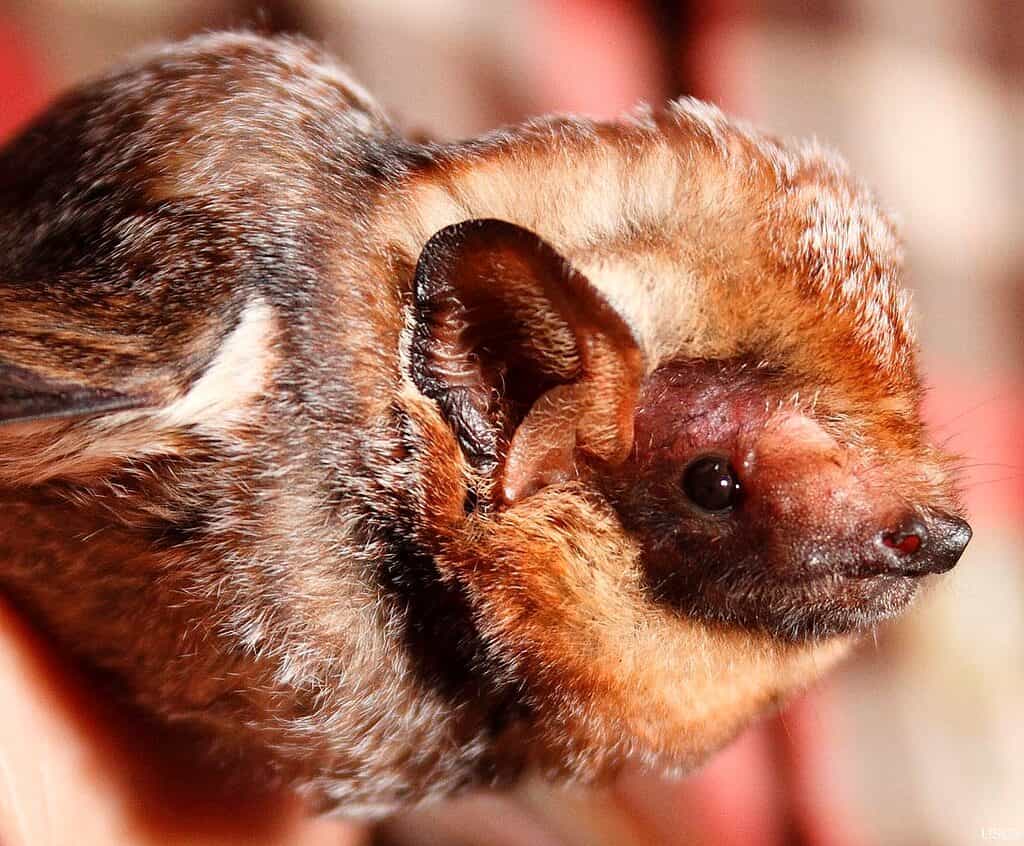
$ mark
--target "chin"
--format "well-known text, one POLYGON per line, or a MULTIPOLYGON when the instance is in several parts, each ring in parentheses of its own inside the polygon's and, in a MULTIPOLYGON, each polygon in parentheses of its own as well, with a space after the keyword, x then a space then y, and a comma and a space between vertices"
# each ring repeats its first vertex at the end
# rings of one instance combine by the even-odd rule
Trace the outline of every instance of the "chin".
POLYGON ((687 613, 709 621, 765 632, 788 642, 806 642, 862 632, 898 615, 909 606, 919 589, 921 579, 902 575, 850 576, 831 574, 781 584, 733 586, 724 590, 705 584, 686 609, 687 613))

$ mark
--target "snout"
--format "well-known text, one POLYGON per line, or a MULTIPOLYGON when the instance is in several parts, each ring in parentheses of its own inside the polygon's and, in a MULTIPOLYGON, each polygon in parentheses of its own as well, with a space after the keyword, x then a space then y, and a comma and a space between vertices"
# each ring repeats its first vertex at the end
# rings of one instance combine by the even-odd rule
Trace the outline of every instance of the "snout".
POLYGON ((879 533, 874 540, 879 565, 883 568, 884 572, 896 575, 917 576, 942 573, 951 569, 961 557, 972 536, 972 530, 966 521, 954 515, 934 511, 924 514, 908 514, 895 526, 879 533))

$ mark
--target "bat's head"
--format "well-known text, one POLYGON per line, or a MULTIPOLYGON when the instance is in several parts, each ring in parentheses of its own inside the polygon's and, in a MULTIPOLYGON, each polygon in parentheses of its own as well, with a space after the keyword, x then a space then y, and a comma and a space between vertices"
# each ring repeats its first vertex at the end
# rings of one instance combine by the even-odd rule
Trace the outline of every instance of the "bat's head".
MULTIPOLYGON (((920 415, 922 391, 906 295, 900 287, 901 253, 890 222, 835 158, 813 146, 787 145, 756 134, 695 103, 602 139, 575 138, 581 172, 567 176, 545 210, 511 210, 525 226, 480 219, 442 228, 423 247, 417 268, 407 370, 420 392, 435 402, 453 438, 453 451, 429 466, 459 468, 457 475, 435 475, 425 494, 430 540, 444 574, 466 586, 491 649, 545 709, 572 723, 582 711, 618 714, 625 748, 692 750, 708 741, 692 739, 813 674, 805 660, 903 610, 926 577, 953 568, 970 538, 944 458, 926 438, 920 415)), ((526 169, 509 178, 531 185, 526 169)))

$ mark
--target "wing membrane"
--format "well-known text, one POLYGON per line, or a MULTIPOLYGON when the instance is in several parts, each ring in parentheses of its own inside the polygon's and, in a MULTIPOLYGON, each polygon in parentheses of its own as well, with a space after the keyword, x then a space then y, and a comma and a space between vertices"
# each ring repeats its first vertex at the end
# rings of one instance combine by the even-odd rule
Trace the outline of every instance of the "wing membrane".
POLYGON ((79 418, 99 415, 116 411, 142 408, 149 404, 148 398, 121 393, 111 390, 49 380, 21 367, 0 363, 0 426, 12 423, 23 423, 58 418, 79 418))

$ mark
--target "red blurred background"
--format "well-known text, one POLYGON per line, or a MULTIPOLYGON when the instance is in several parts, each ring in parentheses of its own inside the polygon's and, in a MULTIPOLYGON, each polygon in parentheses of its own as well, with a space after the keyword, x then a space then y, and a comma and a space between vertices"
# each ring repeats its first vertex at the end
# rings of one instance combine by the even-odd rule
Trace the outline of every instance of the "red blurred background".
MULTIPOLYGON (((0 3, 0 141, 42 106, 56 91, 115 62, 134 46, 224 25, 303 33, 326 43, 407 127, 442 137, 464 136, 536 113, 567 110, 610 118, 638 103, 694 93, 783 134, 816 135, 842 151, 902 219, 930 383, 929 413, 937 435, 964 458, 975 539, 960 567, 903 622, 884 631, 833 677, 742 738, 695 776, 675 785, 635 773, 603 791, 557 791, 532 782, 510 797, 475 797, 406 814, 372 835, 381 843, 471 846, 526 844, 961 844, 992 840, 1024 842, 1024 596, 1021 447, 1024 283, 1024 167, 1024 4, 994 0, 851 0, 682 3, 614 0, 421 0, 383 4, 369 0, 304 0, 252 3, 223 0, 30 0, 0 3)), ((338 828, 346 843, 367 840, 369 832, 338 828)))

